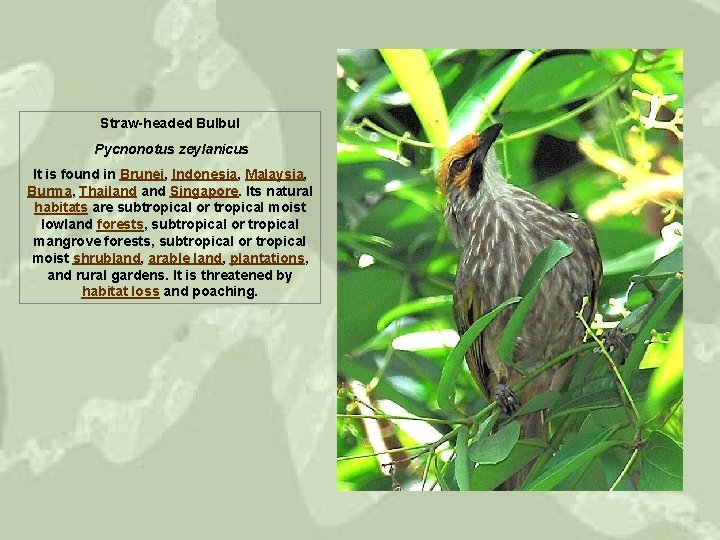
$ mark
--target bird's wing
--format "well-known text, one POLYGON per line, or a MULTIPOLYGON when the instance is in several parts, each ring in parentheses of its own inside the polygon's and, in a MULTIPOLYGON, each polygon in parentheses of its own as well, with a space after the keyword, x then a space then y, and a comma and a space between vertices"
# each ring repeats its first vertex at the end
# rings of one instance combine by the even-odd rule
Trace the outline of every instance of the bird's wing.
MULTIPOLYGON (((470 287, 463 287, 456 285, 453 304, 454 312, 454 317, 459 334, 462 336, 477 318, 483 315, 481 307, 480 296, 474 288, 470 287)), ((475 381, 487 399, 489 399, 488 380, 489 374, 489 370, 482 357, 482 344, 483 336, 482 332, 465 354, 466 363, 475 381)))
POLYGON ((584 221, 576 217, 571 216, 573 219, 573 224, 581 239, 580 254, 585 258, 590 269, 592 280, 588 305, 589 307, 584 315, 588 319, 592 317, 596 311, 598 293, 603 276, 602 261, 597 242, 596 235, 590 226, 584 221))

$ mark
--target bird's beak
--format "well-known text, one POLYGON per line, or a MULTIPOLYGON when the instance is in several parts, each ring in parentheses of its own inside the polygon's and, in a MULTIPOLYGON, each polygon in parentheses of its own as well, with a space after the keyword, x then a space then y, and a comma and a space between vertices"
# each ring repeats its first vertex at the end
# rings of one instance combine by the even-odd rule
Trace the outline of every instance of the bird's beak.
POLYGON ((502 122, 492 125, 484 130, 479 136, 480 142, 473 155, 473 164, 479 163, 482 164, 489 150, 497 138, 503 126, 502 122))

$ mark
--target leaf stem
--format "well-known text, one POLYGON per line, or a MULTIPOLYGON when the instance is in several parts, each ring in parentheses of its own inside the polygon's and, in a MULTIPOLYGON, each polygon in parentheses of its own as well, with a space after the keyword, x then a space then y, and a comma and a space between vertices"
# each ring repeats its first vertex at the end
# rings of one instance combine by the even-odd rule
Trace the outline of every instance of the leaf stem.
POLYGON ((426 484, 431 463, 435 455, 433 447, 431 454, 427 456, 427 459, 422 476, 421 491, 425 491, 425 484, 426 484))
POLYGON ((345 239, 341 242, 349 247, 361 253, 364 253, 372 256, 376 260, 390 267, 403 272, 405 271, 405 267, 401 263, 396 261, 370 246, 349 239, 345 239))
POLYGON ((586 330, 600 348, 602 354, 607 360, 609 365, 615 376, 620 392, 621 398, 623 396, 633 411, 634 417, 633 425, 638 426, 640 422, 640 415, 632 397, 626 385, 613 360, 605 347, 604 342, 598 338, 595 332, 590 327, 583 316, 581 310, 577 314, 578 318, 586 329, 586 330))
POLYGON ((667 407, 662 409, 655 414, 651 417, 644 421, 641 427, 645 428, 649 426, 656 419, 662 415, 665 415, 661 423, 656 429, 661 430, 669 420, 675 413, 679 407, 683 402, 684 398, 680 397, 676 402, 670 402, 667 407))
POLYGON ((537 457, 524 483, 528 485, 532 481, 539 475, 543 468, 559 448, 566 434, 576 423, 575 419, 571 414, 562 419, 560 424, 551 438, 548 447, 541 455, 537 457))
POLYGON ((493 113, 522 76, 548 49, 540 49, 535 51, 524 50, 515 56, 507 70, 497 82, 481 97, 479 107, 475 108, 470 116, 460 122, 453 122, 459 111, 466 115, 464 108, 456 106, 451 113, 451 127, 450 144, 456 142, 468 131, 476 130, 492 117, 493 113))
POLYGON ((396 142, 401 145, 404 144, 417 147, 434 149, 437 147, 432 143, 420 141, 409 137, 407 133, 401 136, 399 136, 383 128, 365 117, 361 121, 359 124, 352 125, 347 128, 350 131, 357 132, 363 128, 367 128, 396 142))
POLYGON ((337 414, 337 418, 375 419, 380 420, 398 420, 419 421, 423 421, 428 423, 432 423, 450 425, 454 425, 467 422, 464 420, 448 420, 436 418, 424 417, 418 417, 398 415, 375 414, 373 415, 351 414, 337 414))
POLYGON ((421 277, 429 283, 434 285, 445 290, 452 291, 454 290, 454 285, 450 282, 444 280, 427 273, 423 273, 421 277))
POLYGON ((363 400, 353 393, 348 392, 348 396, 353 402, 358 403, 366 407, 372 411, 377 414, 385 414, 381 410, 375 407, 371 404, 363 400))
POLYGON ((619 129, 618 128, 621 114, 619 100, 616 94, 609 94, 607 97, 607 105, 611 118, 609 124, 618 154, 622 158, 627 161, 628 159, 628 151, 619 129))
MULTIPOLYGON (((368 394, 372 393, 376 387, 384 377, 391 362, 395 350, 392 344, 393 340, 397 337, 398 331, 397 325, 392 329, 391 338, 384 355, 382 364, 381 364, 373 377, 366 387, 366 390, 368 394)), ((408 274, 405 274, 397 305, 403 305, 407 300, 410 286, 408 274)))
MULTIPOLYGON (((519 383, 513 387, 513 391, 518 392, 543 373, 558 364, 576 355, 596 347, 594 343, 586 343, 567 351, 550 360, 530 373, 519 383)), ((491 413, 498 403, 494 401, 469 418, 473 423, 491 413)))
MULTIPOLYGON (((438 464, 438 457, 437 452, 434 456, 433 464, 435 472, 436 479, 436 483, 440 483, 441 491, 450 491, 449 485, 447 483, 444 479, 444 473, 446 466, 447 468, 447 463, 445 463, 442 472, 438 464)), ((433 487, 435 486, 431 486, 431 491, 433 487)))
POLYGON ((635 448, 628 461, 618 477, 609 489, 609 491, 615 491, 618 486, 622 480, 628 473, 637 458, 639 454, 639 448, 635 448))
MULTIPOLYGON (((398 453, 414 450, 421 449, 425 449, 427 445, 417 445, 419 446, 406 447, 391 449, 387 449, 375 452, 363 454, 344 456, 337 457, 337 461, 344 461, 378 456, 379 455, 398 453)), ((413 457, 413 458, 423 454, 421 453, 419 454, 413 457)))
POLYGON ((498 140, 502 143, 525 137, 539 133, 556 126, 579 115, 600 103, 614 92, 624 83, 626 76, 621 76, 612 84, 606 89, 589 101, 567 113, 561 116, 530 128, 512 133, 498 140))
POLYGON ((535 370, 529 373, 514 389, 515 392, 521 391, 527 385, 546 371, 565 360, 595 347, 593 344, 585 343, 567 351, 550 360, 535 370))

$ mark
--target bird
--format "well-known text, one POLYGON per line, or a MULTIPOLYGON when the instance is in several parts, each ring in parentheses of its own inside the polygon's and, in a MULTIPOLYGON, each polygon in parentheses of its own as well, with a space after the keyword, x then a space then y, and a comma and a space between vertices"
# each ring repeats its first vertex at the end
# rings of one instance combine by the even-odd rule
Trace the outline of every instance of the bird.
MULTIPOLYGON (((561 390, 570 376, 572 362, 566 362, 546 371, 516 394, 511 388, 523 379, 521 375, 582 343, 586 329, 577 316, 581 311, 585 321, 591 321, 597 308, 598 291, 602 280, 602 261, 595 234, 589 225, 575 215, 563 212, 541 201, 530 193, 508 182, 503 173, 495 151, 495 142, 504 126, 497 122, 480 133, 469 133, 448 149, 440 162, 437 172, 438 189, 445 195, 445 224, 455 245, 462 250, 456 272, 453 300, 453 312, 458 334, 463 335, 473 322, 519 292, 524 275, 537 255, 554 240, 561 240, 573 248, 572 253, 546 274, 514 345, 512 367, 507 367, 500 359, 498 349, 501 337, 515 306, 507 307, 484 329, 465 354, 465 359, 473 378, 488 401, 496 400, 504 415, 513 416, 522 404, 546 390, 561 390)), ((543 421, 543 411, 519 417, 523 438, 544 437, 547 430, 543 421)), ((498 488, 508 490, 520 488, 530 469, 529 465, 498 488)))

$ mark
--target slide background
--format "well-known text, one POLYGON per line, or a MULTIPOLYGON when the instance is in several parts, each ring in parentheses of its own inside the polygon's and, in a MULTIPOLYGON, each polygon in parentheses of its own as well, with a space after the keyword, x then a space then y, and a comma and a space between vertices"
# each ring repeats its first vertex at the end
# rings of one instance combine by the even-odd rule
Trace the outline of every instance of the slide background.
MULTIPOLYGON (((720 77, 714 44, 720 13, 720 0, 683 0, 667 10, 651 4, 610 1, 583 7, 567 1, 554 12, 547 2, 520 5, 459 2, 428 8, 384 2, 340 3, 318 12, 307 3, 242 3, 229 0, 98 2, 27 2, 3 6, 0 21, 0 235, 0 538, 35 538, 230 537, 244 534, 308 538, 429 537, 532 537, 551 533, 556 538, 720 538, 720 518, 717 514, 717 389, 720 377, 720 224, 720 152, 720 77), (418 46, 569 47, 605 46, 685 47, 686 114, 686 406, 685 493, 425 494, 336 493, 335 488, 335 48, 339 47, 418 46), (317 306, 17 305, 17 109, 126 110, 322 109, 322 304, 317 306)), ((303 148, 288 137, 278 115, 265 115, 256 126, 275 138, 289 168, 303 148)), ((19 141, 23 153, 52 139, 53 124, 40 122, 19 141)), ((89 150, 68 145, 79 167, 86 165, 89 150)), ((37 272, 20 261, 22 273, 37 272)))

